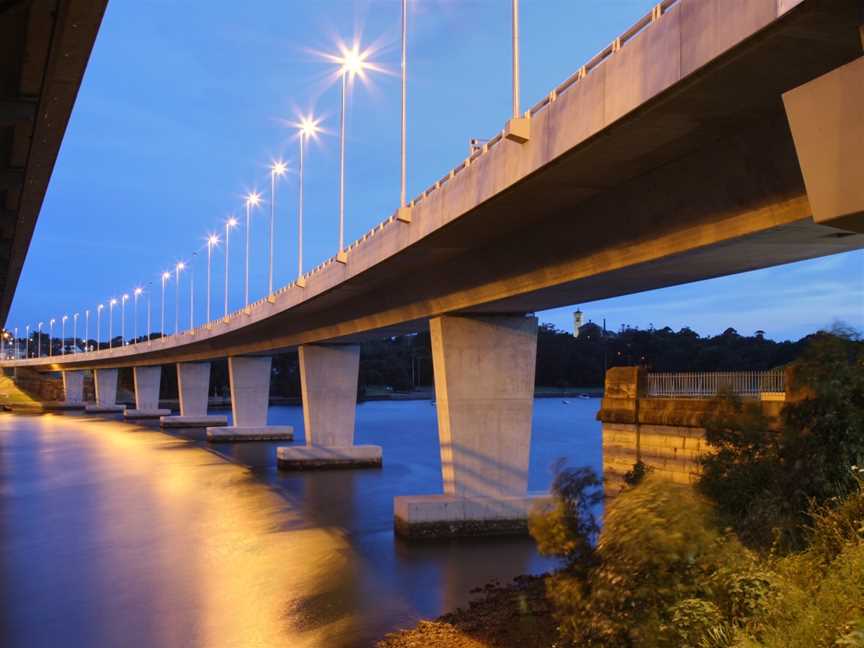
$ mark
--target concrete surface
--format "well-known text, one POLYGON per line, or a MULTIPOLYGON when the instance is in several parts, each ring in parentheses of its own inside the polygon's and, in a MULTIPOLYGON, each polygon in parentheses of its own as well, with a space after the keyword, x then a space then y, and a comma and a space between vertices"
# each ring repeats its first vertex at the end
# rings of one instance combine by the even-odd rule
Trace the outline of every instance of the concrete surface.
POLYGON ((196 362, 194 363, 177 363, 178 388, 180 409, 180 415, 184 417, 192 417, 199 418, 207 415, 210 374, 210 362, 196 362))
POLYGON ((219 415, 183 416, 169 416, 160 417, 160 425, 164 428, 196 428, 218 426, 227 426, 227 417, 219 415))
POLYGON ((448 537, 528 534, 528 515, 534 507, 550 505, 551 499, 548 494, 526 494, 521 496, 493 497, 462 497, 450 495, 401 496, 394 497, 394 529, 397 534, 410 539, 432 539, 448 537))
MULTIPOLYGON (((96 402, 96 406, 103 408, 116 405, 118 369, 96 369, 94 372, 94 381, 96 402)), ((87 411, 93 411, 88 406, 87 411)))
POLYGON ((160 419, 171 414, 171 410, 167 409, 155 409, 151 410, 133 409, 126 409, 124 412, 124 417, 128 419, 153 419, 158 418, 160 419))
POLYGON ((793 6, 772 0, 739 1, 731 11, 726 0, 681 0, 584 76, 553 93, 555 98, 531 113, 531 140, 521 144, 503 138, 446 176, 439 185, 412 203, 410 224, 391 219, 347 248, 347 264, 329 261, 307 275, 305 289, 291 284, 244 310, 189 332, 154 341, 86 354, 8 362, 47 370, 53 367, 132 366, 260 353, 329 341, 350 342, 425 328, 428 317, 457 312, 519 313, 596 300, 861 248, 864 236, 814 221, 781 96, 862 56, 859 0, 805 0, 793 6))
POLYGON ((354 445, 338 447, 334 446, 326 447, 306 446, 277 447, 277 465, 280 469, 293 470, 327 469, 332 468, 351 468, 382 467, 382 447, 373 445, 354 445))
POLYGON ((125 405, 106 405, 94 404, 85 406, 85 412, 93 414, 118 413, 124 412, 126 408, 125 405))
POLYGON ((68 404, 83 404, 84 398, 84 371, 66 371, 62 372, 64 395, 64 402, 68 404))
POLYGON ((170 411, 159 410, 159 400, 161 377, 161 366, 153 366, 143 367, 133 367, 134 390, 136 406, 135 412, 154 412, 161 411, 162 414, 170 414, 170 411))
POLYGON ((304 432, 307 446, 342 447, 353 445, 354 439, 356 403, 358 384, 360 347, 356 345, 301 345, 298 349, 304 422, 304 432))
POLYGON ((215 442, 237 442, 250 441, 293 440, 293 426, 271 426, 238 426, 208 427, 206 431, 208 441, 215 442))

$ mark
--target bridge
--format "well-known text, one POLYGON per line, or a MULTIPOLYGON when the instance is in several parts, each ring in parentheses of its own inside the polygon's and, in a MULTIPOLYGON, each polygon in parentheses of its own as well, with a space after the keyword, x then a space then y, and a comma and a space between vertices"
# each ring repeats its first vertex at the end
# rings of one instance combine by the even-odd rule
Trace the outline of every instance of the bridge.
POLYGON ((254 304, 193 329, 92 352, 2 362, 3 367, 63 372, 67 402, 82 402, 83 370, 94 370, 98 409, 114 409, 118 368, 134 367, 137 414, 153 414, 158 407, 159 366, 177 364, 182 423, 205 423, 210 359, 228 357, 234 425, 207 428, 211 440, 290 438, 290 431, 266 426, 271 353, 299 348, 306 445, 278 448, 279 465, 287 469, 333 464, 379 465, 381 448, 353 445, 359 341, 430 328, 445 495, 396 498, 396 529, 411 536, 444 526, 460 533, 522 525, 534 497, 527 490, 537 324, 535 311, 716 277, 864 247, 864 125, 860 108, 864 103, 863 15, 860 0, 664 0, 654 10, 428 189, 334 257, 254 304))

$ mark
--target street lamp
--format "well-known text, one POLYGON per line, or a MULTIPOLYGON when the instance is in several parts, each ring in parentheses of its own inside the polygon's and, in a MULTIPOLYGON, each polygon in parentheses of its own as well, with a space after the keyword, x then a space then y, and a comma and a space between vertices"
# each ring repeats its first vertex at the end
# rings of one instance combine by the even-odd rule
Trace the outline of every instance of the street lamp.
POLYGON ((405 209, 406 205, 406 174, 407 166, 406 159, 407 155, 406 151, 407 137, 407 26, 408 0, 402 0, 402 47, 401 56, 402 90, 401 97, 402 101, 401 110, 401 174, 400 209, 405 209))
POLYGON ((101 313, 104 308, 104 304, 99 304, 97 308, 97 323, 96 346, 96 350, 101 350, 101 313))
POLYGON ((49 357, 53 355, 53 344, 52 340, 53 336, 53 326, 56 321, 55 317, 49 320, 49 357))
POLYGON ((207 243, 207 293, 206 306, 207 322, 211 322, 211 275, 212 250, 219 242, 218 235, 212 234, 208 236, 207 243))
POLYGON ((197 252, 194 252, 190 261, 189 269, 190 301, 190 321, 189 330, 194 329, 194 262, 197 252))
POLYGON ((143 291, 142 287, 136 287, 133 292, 133 344, 138 342, 137 327, 138 316, 137 315, 137 308, 138 300, 143 291))
POLYGON ((520 116, 520 89, 519 70, 520 66, 519 51, 519 4, 518 0, 512 0, 512 88, 513 96, 512 98, 513 118, 517 120, 520 116))
POLYGON ((224 294, 224 316, 228 317, 229 301, 229 231, 238 225, 238 221, 232 216, 228 218, 225 224, 225 264, 224 281, 225 285, 224 294))
POLYGON ((85 352, 90 350, 89 343, 89 322, 90 310, 85 308, 85 325, 84 346, 85 352))
POLYGON ((251 228, 251 208, 257 206, 260 202, 260 195, 256 192, 252 192, 247 195, 245 204, 246 210, 246 217, 245 248, 246 248, 245 265, 244 296, 245 306, 249 305, 249 268, 250 250, 251 228))
POLYGON ((109 302, 109 349, 113 348, 113 308, 117 303, 117 299, 111 298, 109 302))
POLYGON ((363 77, 364 70, 371 66, 365 61, 366 53, 360 51, 356 44, 351 50, 343 48, 342 55, 333 59, 340 65, 339 74, 341 78, 341 104, 340 111, 339 162, 340 167, 339 186, 339 249, 336 260, 341 263, 347 263, 347 255, 344 250, 344 203, 345 175, 344 171, 345 161, 345 129, 346 95, 348 79, 353 80, 355 76, 363 77))
MULTIPOLYGON (((151 317, 151 302, 152 290, 148 288, 147 295, 147 321, 146 330, 148 346, 150 346, 152 338, 151 317)), ((152 282, 148 282, 148 286, 152 286, 152 282)))
POLYGON ((276 196, 276 181, 277 177, 281 177, 287 171, 287 165, 280 160, 274 163, 271 167, 271 206, 269 239, 269 262, 268 285, 268 295, 273 293, 273 277, 274 255, 275 214, 276 196))
POLYGON ((121 346, 124 346, 126 344, 125 331, 125 305, 129 298, 129 294, 123 293, 121 300, 121 346))
POLYGON ((61 319, 61 355, 65 355, 65 324, 68 319, 68 315, 64 315, 61 319))
POLYGON ((166 271, 162 273, 161 280, 161 315, 160 336, 163 337, 165 336, 165 289, 166 281, 170 279, 170 272, 166 271))
POLYGON ((305 281, 303 278, 303 225, 304 203, 304 157, 305 145, 308 138, 313 137, 321 130, 318 126, 319 120, 316 120, 311 117, 305 117, 301 119, 299 126, 299 189, 298 193, 299 199, 298 222, 298 267, 297 284, 301 287, 305 287, 305 281))
POLYGON ((41 333, 43 325, 43 322, 40 321, 38 324, 37 348, 37 358, 41 358, 41 333))
POLYGON ((73 313, 73 345, 74 353, 78 353, 77 340, 77 322, 79 317, 79 313, 73 313))
POLYGON ((179 331, 179 317, 180 295, 180 280, 179 282, 180 272, 185 268, 185 264, 182 262, 178 262, 175 267, 175 293, 176 297, 175 302, 175 325, 174 334, 176 335, 179 331))

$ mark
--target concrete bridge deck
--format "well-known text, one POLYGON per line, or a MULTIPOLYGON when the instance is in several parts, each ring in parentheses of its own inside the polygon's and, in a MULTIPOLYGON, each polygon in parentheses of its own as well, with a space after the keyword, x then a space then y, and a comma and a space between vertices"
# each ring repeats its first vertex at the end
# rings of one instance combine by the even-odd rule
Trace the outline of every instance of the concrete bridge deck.
POLYGON ((348 248, 346 264, 330 259, 305 277, 305 288, 293 284, 225 319, 155 341, 79 355, 8 362, 43 369, 134 366, 266 352, 319 341, 347 342, 425 328, 428 318, 449 313, 522 313, 647 290, 864 247, 863 219, 814 218, 782 99, 783 94, 862 56, 860 1, 856 0, 750 0, 731 4, 725 0, 677 0, 625 41, 614 45, 530 111, 530 140, 521 144, 500 135, 413 202, 410 224, 391 217, 348 248))

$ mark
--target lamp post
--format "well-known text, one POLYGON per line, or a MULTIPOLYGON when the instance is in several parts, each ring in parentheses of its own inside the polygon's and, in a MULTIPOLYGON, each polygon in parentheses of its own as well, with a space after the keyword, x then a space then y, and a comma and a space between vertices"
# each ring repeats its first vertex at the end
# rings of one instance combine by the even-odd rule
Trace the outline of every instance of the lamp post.
POLYGON ((133 292, 133 344, 138 342, 137 325, 138 317, 137 312, 137 308, 138 300, 143 291, 143 289, 139 287, 136 287, 133 292))
POLYGON ((109 302, 109 349, 113 349, 113 308, 117 303, 117 299, 111 298, 109 302))
POLYGON ((513 118, 519 118, 520 114, 520 90, 519 69, 520 65, 519 54, 519 5, 518 0, 512 0, 512 89, 513 95, 512 99, 513 109, 513 118))
MULTIPOLYGON (((148 288, 147 295, 147 324, 146 326, 148 347, 151 343, 152 339, 151 316, 151 300, 152 290, 148 288)), ((152 287, 152 282, 148 282, 148 286, 152 287)))
POLYGON ((41 335, 43 324, 43 322, 38 322, 37 346, 37 358, 41 358, 41 335))
POLYGON ((353 80, 356 75, 362 76, 365 69, 370 66, 365 62, 365 54, 360 52, 356 44, 351 50, 343 49, 342 57, 335 57, 335 61, 341 65, 339 72, 341 79, 340 125, 339 142, 339 249, 336 260, 341 263, 347 263, 347 256, 344 250, 344 209, 345 175, 344 171, 345 163, 345 120, 347 85, 349 78, 353 80))
POLYGON ((163 337, 165 336, 165 291, 166 281, 170 279, 170 272, 166 271, 162 273, 161 280, 161 313, 160 336, 163 337))
POLYGON ((402 82, 401 129, 401 176, 400 199, 400 207, 406 207, 406 175, 407 165, 406 160, 407 154, 406 150, 407 138, 407 24, 408 0, 402 0, 402 43, 401 62, 402 82))
POLYGON ((258 205, 260 201, 260 195, 256 192, 252 192, 247 197, 245 205, 246 209, 246 215, 245 250, 246 254, 245 256, 244 305, 248 307, 249 301, 249 270, 250 250, 251 228, 251 208, 258 205))
POLYGON ((304 205, 304 185, 305 145, 308 138, 313 137, 319 132, 318 121, 310 117, 302 118, 299 127, 299 174, 298 197, 299 208, 298 209, 298 267, 297 284, 301 287, 305 287, 305 282, 303 279, 303 227, 304 205))
POLYGON ((73 345, 74 353, 77 353, 77 322, 79 317, 79 313, 73 313, 73 345))
POLYGON ((89 322, 90 310, 85 308, 85 325, 84 346, 85 352, 90 350, 89 343, 89 322))
POLYGON ((53 345, 52 341, 53 335, 53 326, 56 321, 55 317, 49 320, 49 357, 53 355, 53 345))
POLYGON ((269 240, 268 291, 268 295, 273 293, 274 246, 276 197, 276 183, 277 177, 281 177, 287 169, 287 165, 281 161, 277 161, 271 167, 271 204, 269 240))
POLYGON ((175 267, 175 293, 176 297, 175 302, 175 323, 174 334, 176 335, 179 331, 179 317, 180 295, 180 272, 185 268, 185 264, 182 262, 178 262, 175 267))
POLYGON ((126 293, 124 293, 121 298, 121 347, 126 344, 125 331, 125 304, 129 299, 129 295, 126 293))
POLYGON ((104 304, 99 304, 97 308, 97 323, 96 346, 97 351, 101 349, 101 313, 104 308, 104 304))
POLYGON ((207 287, 206 310, 206 321, 211 322, 211 312, 212 268, 212 250, 214 246, 218 244, 219 240, 218 236, 214 234, 208 235, 207 244, 207 287))
POLYGON ((61 355, 65 355, 65 324, 68 319, 68 315, 63 315, 61 319, 61 355))
POLYGON ((194 329, 194 264, 195 256, 197 256, 197 252, 194 252, 189 264, 190 308, 189 330, 194 329))
POLYGON ((25 326, 26 332, 26 339, 25 354, 25 358, 29 358, 29 352, 30 338, 29 336, 30 326, 29 324, 25 326))
POLYGON ((238 225, 238 221, 232 216, 228 218, 225 224, 225 252, 224 291, 224 316, 228 317, 229 301, 229 231, 238 225))
POLYGON ((14 359, 19 359, 20 353, 20 341, 18 337, 18 327, 14 327, 14 337, 15 341, 14 350, 14 359))

